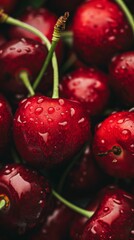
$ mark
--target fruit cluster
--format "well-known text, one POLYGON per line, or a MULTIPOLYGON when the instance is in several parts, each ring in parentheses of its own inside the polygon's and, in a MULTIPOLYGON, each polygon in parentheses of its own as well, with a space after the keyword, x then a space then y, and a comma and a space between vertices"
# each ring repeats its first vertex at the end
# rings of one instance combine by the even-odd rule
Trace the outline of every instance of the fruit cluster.
POLYGON ((0 38, 0 240, 12 240, 16 239, 27 240, 134 240, 134 119, 134 4, 133 0, 51 0, 25 0, 21 2, 16 0, 0 0, 0 21, 1 25, 0 38))

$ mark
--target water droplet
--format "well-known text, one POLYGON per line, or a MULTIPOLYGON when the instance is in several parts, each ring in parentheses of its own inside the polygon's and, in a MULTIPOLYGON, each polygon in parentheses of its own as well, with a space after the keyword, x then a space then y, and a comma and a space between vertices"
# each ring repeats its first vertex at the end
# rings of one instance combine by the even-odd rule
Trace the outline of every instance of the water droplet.
POLYGON ((47 143, 49 134, 48 132, 42 133, 39 132, 39 134, 43 139, 45 143, 47 143))
POLYGON ((10 174, 11 172, 8 168, 5 172, 6 175, 10 174))
POLYGON ((48 113, 51 114, 55 112, 55 109, 53 107, 49 107, 48 109, 48 113))
POLYGON ((131 230, 131 234, 134 235, 134 230, 131 230))
POLYGON ((99 4, 96 4, 96 8, 101 9, 103 9, 103 5, 99 4))
POLYGON ((32 51, 31 50, 28 46, 26 49, 25 47, 25 51, 28 53, 32 51))
POLYGON ((105 142, 105 140, 102 139, 101 142, 103 145, 105 142))
POLYGON ((43 108, 41 107, 39 107, 35 109, 35 113, 36 115, 40 115, 43 111, 43 108))
POLYGON ((19 53, 23 51, 21 49, 17 49, 18 54, 19 53))
POLYGON ((127 139, 131 136, 131 132, 129 130, 125 129, 123 129, 122 132, 122 136, 126 139, 127 139))
POLYGON ((103 211, 106 212, 110 211, 109 210, 109 207, 105 207, 103 211))
POLYGON ((121 119, 116 122, 120 124, 124 122, 124 119, 121 119))
POLYGON ((112 200, 116 203, 116 204, 121 205, 121 201, 117 199, 112 200))
POLYGON ((43 101, 44 103, 44 99, 40 97, 37 101, 38 104, 42 103, 43 101))
POLYGON ((4 104, 0 103, 0 107, 4 106, 2 105, 4 104))
POLYGON ((113 159, 112 162, 113 163, 117 163, 117 159, 113 159))
POLYGON ((110 36, 108 39, 110 42, 115 40, 115 36, 110 36))
POLYGON ((49 118, 47 119, 49 123, 54 121, 52 120, 54 119, 49 118))
POLYGON ((64 100, 63 99, 59 99, 59 103, 62 107, 64 104, 64 100))
POLYGON ((37 44, 36 43, 35 48, 39 48, 39 45, 37 44))
POLYGON ((26 43, 26 40, 23 38, 21 38, 21 41, 24 43, 26 43))
POLYGON ((65 122, 59 122, 59 125, 64 126, 68 125, 67 124, 67 121, 63 121, 65 122))
POLYGON ((120 210, 120 213, 123 214, 125 212, 122 210, 120 210))
POLYGON ((4 53, 2 52, 4 51, 0 50, 0 54, 4 53))
POLYGON ((20 114, 17 118, 17 122, 22 123, 20 114))
POLYGON ((81 118, 78 122, 78 124, 83 123, 85 120, 84 116, 83 118, 81 118))
POLYGON ((134 107, 130 109, 129 108, 129 112, 134 112, 134 107))
POLYGON ((62 112, 62 113, 59 114, 62 116, 64 116, 66 114, 62 112))
POLYGON ((70 108, 70 113, 72 118, 73 117, 75 113, 75 109, 74 108, 70 108))
POLYGON ((25 105, 24 108, 26 109, 31 103, 29 100, 25 105))

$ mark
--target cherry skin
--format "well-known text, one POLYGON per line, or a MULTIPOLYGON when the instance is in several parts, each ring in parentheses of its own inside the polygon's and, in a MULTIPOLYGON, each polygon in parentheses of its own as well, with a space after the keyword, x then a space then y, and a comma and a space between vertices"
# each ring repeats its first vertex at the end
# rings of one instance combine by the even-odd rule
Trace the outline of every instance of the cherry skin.
POLYGON ((75 214, 74 211, 71 210, 61 203, 56 201, 55 205, 50 213, 49 213, 40 229, 39 229, 31 234, 30 233, 30 237, 28 237, 28 240, 49 240, 47 239, 56 240, 65 240, 69 239, 67 237, 69 232, 69 228, 71 224, 75 214))
POLYGON ((82 60, 88 64, 96 64, 98 65, 107 64, 107 63, 115 53, 126 50, 132 45, 133 37, 131 28, 126 19, 123 13, 120 9, 118 5, 113 1, 103 0, 95 0, 93 1, 87 1, 80 6, 75 13, 73 23, 74 43, 74 47, 77 53, 82 60))
POLYGON ((46 167, 51 167, 56 164, 71 159, 90 138, 90 125, 89 120, 83 107, 79 102, 77 102, 65 99, 54 99, 48 98, 42 95, 43 96, 36 96, 28 98, 21 104, 16 112, 14 120, 14 129, 13 129, 16 146, 21 156, 30 164, 37 167, 48 166, 46 167))
MULTIPOLYGON (((1 71, 0 86, 2 91, 8 95, 11 94, 15 95, 16 94, 27 94, 27 90, 23 83, 20 79, 19 76, 20 72, 24 70, 28 73, 31 83, 33 83, 35 79, 38 75, 41 68, 47 55, 47 50, 45 46, 31 39, 24 39, 25 38, 18 40, 19 39, 12 40, 1 46, 0 51, 0 67, 1 71)), ((47 84, 47 80, 51 82, 52 72, 51 66, 50 66, 45 75, 45 79, 43 79, 44 84, 44 89, 46 88, 47 84)))
POLYGON ((11 12, 14 8, 17 2, 17 0, 0 0, 0 8, 5 9, 3 10, 7 13, 11 12))
POLYGON ((11 129, 13 121, 13 118, 10 107, 6 99, 1 95, 0 96, 0 156, 2 156, 6 151, 8 147, 8 145, 11 139, 11 129))
POLYGON ((111 61, 109 69, 110 69, 110 74, 111 78, 110 79, 110 83, 117 96, 118 96, 122 103, 129 106, 133 106, 134 104, 134 95, 133 91, 134 87, 134 51, 129 51, 131 52, 126 52, 116 56, 117 57, 113 57, 112 61, 111 61))
POLYGON ((97 209, 92 217, 87 222, 85 227, 84 228, 81 240, 106 240, 104 239, 111 240, 130 240, 130 237, 133 231, 134 223, 133 224, 134 218, 134 200, 133 195, 130 194, 124 191, 113 186, 110 187, 104 190, 103 194, 101 197, 100 202, 97 209))
POLYGON ((112 114, 103 121, 96 130, 94 138, 93 149, 94 155, 98 163, 104 169, 106 173, 110 174, 112 176, 119 178, 133 178, 134 176, 134 163, 133 159, 134 149, 134 112, 124 111, 120 112, 117 112, 112 114))
POLYGON ((49 185, 45 178, 36 172, 20 164, 15 164, 15 163, 6 166, 0 170, 0 196, 6 200, 6 206, 1 210, 0 217, 1 227, 11 232, 11 233, 24 234, 27 230, 31 229, 41 223, 44 218, 47 211, 50 194, 51 193, 49 185))
MULTIPOLYGON (((35 9, 31 7, 28 7, 23 14, 19 19, 23 22, 28 24, 36 28, 42 32, 50 41, 51 43, 53 31, 54 29, 54 25, 56 24, 57 18, 54 14, 47 9, 45 8, 41 8, 35 9)), ((42 43, 41 39, 36 35, 35 34, 20 27, 14 26, 12 26, 9 31, 9 37, 12 39, 16 38, 20 38, 24 37, 25 38, 29 38, 38 41, 42 43)), ((59 63, 61 62, 63 54, 62 42, 60 41, 57 46, 56 48, 56 52, 59 63)), ((63 11, 62 14, 64 13, 63 11)))
POLYGON ((79 101, 84 104, 86 108, 89 115, 93 116, 94 115, 100 114, 107 104, 108 102, 109 97, 108 76, 101 71, 95 68, 88 68, 84 67, 75 70, 72 72, 64 76, 61 82, 60 87, 60 92, 61 96, 66 98, 73 99, 79 101))

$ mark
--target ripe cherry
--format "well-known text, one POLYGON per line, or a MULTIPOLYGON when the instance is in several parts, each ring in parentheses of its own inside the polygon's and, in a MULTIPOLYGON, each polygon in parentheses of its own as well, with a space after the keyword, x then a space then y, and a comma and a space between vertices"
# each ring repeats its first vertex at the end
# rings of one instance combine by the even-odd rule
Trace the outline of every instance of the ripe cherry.
POLYGON ((114 113, 108 117, 100 124, 95 133, 93 147, 94 155, 98 163, 105 171, 107 173, 118 178, 133 178, 134 176, 134 160, 133 162, 134 156, 134 112, 124 111, 120 112, 118 112, 114 113))
POLYGON ((12 11, 14 8, 17 2, 17 0, 0 0, 0 8, 4 9, 4 11, 8 13, 12 11))
POLYGON ((77 53, 82 60, 88 64, 100 64, 98 65, 106 64, 110 60, 112 56, 118 52, 125 51, 123 50, 129 49, 132 44, 133 40, 133 36, 131 28, 124 14, 118 5, 114 1, 104 0, 96 0, 92 1, 87 1, 78 7, 77 11, 75 12, 73 24, 74 42, 74 47, 77 53))
POLYGON ((63 78, 60 85, 60 92, 61 96, 67 98, 76 100, 81 102, 86 108, 89 115, 89 116, 96 115, 102 112, 103 108, 104 109, 108 102, 109 97, 108 76, 101 71, 95 68, 87 68, 85 67, 74 70, 73 72, 69 73, 63 77, 63 78))
POLYGON ((22 165, 18 164, 11 164, 6 166, 0 170, 0 204, 1 208, 0 213, 0 220, 1 224, 0 227, 8 231, 15 233, 21 234, 41 223, 45 216, 48 207, 48 203, 50 194, 50 187, 48 183, 44 177, 40 175, 36 172, 22 165))
POLYGON ((134 104, 134 95, 133 91, 134 87, 134 51, 129 51, 131 52, 125 52, 119 55, 118 55, 112 59, 109 69, 110 69, 110 73, 111 77, 110 79, 110 83, 117 96, 124 105, 133 106, 134 104))
POLYGON ((134 222, 133 224, 134 218, 134 199, 132 195, 120 189, 113 187, 108 187, 104 192, 103 196, 102 196, 98 207, 93 216, 87 222, 82 235, 81 239, 84 240, 106 240, 104 239, 111 240, 130 240, 130 236, 131 236, 133 232, 134 222))
POLYGON ((90 138, 90 125, 89 120, 83 107, 79 102, 77 102, 65 99, 54 99, 48 98, 44 96, 36 96, 25 99, 20 105, 15 115, 14 122, 14 137, 17 149, 22 157, 30 164, 37 167, 48 166, 46 167, 51 167, 56 164, 71 159, 90 138))

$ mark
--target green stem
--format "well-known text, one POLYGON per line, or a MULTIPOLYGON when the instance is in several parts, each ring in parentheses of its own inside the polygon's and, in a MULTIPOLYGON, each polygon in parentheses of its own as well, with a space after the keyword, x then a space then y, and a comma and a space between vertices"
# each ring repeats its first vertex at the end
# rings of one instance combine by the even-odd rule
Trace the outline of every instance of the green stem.
POLYGON ((29 80, 28 73, 25 71, 23 71, 19 73, 19 76, 22 81, 29 92, 32 97, 33 95, 34 97, 35 93, 33 89, 29 80))
POLYGON ((94 213, 93 211, 88 211, 81 208, 71 203, 58 194, 55 190, 52 190, 52 194, 60 201, 68 207, 74 211, 88 218, 91 218, 94 213))
MULTIPOLYGON (((51 44, 49 40, 44 36, 44 34, 34 27, 30 25, 13 18, 8 16, 5 21, 7 23, 11 25, 13 25, 21 27, 33 33, 39 37, 46 46, 48 50, 48 52, 51 48, 51 44)), ((56 55, 54 52, 52 59, 53 74, 53 78, 57 78, 59 77, 58 74, 58 65, 56 55)), ((40 71, 38 78, 37 76, 38 82, 39 83, 44 74, 44 64, 43 66, 43 71, 41 68, 41 73, 40 71)))
POLYGON ((132 29, 132 30, 134 34, 134 19, 128 8, 124 2, 122 1, 124 0, 115 0, 115 1, 121 8, 125 14, 132 29))
POLYGON ((6 207, 6 203, 5 199, 0 199, 0 210, 4 209, 6 207))

